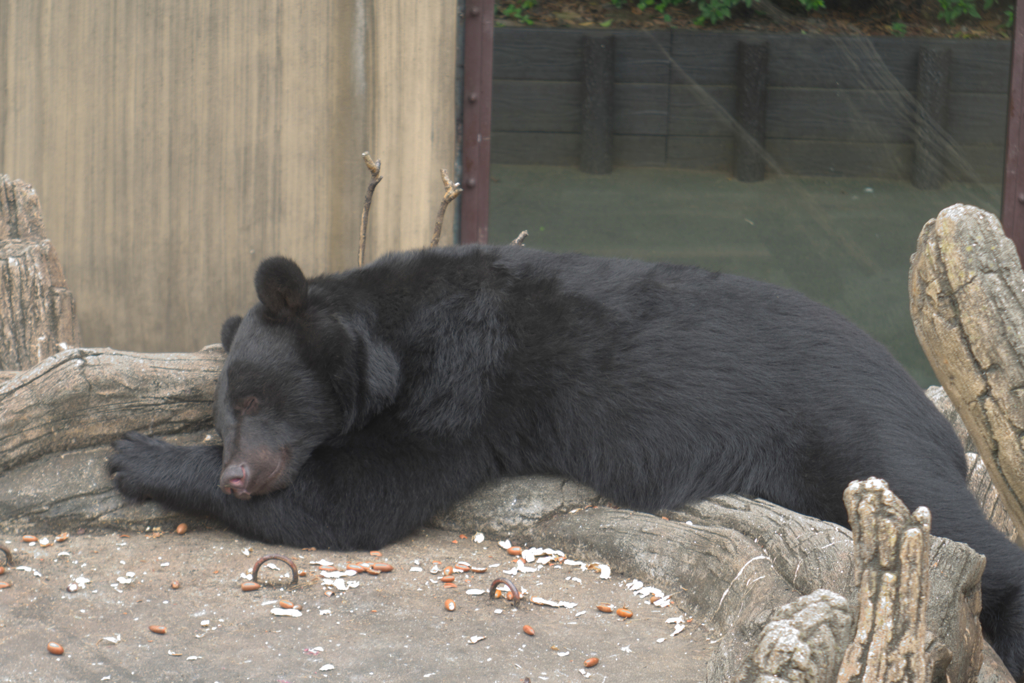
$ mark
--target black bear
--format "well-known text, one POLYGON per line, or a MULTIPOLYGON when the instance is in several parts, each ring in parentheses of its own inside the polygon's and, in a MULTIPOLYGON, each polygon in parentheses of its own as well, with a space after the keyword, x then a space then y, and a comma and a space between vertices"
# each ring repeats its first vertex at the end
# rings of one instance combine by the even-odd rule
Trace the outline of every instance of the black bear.
POLYGON ((278 257, 262 262, 254 279, 259 301, 244 318, 230 318, 221 331, 227 358, 217 388, 214 421, 224 446, 177 447, 134 433, 119 441, 108 465, 118 489, 128 497, 153 499, 177 510, 214 516, 245 536, 273 543, 341 549, 377 548, 402 537, 491 477, 537 473, 568 475, 625 507, 652 512, 716 494, 737 493, 760 497, 808 515, 847 525, 842 493, 850 480, 880 477, 911 509, 924 504, 932 510, 933 533, 967 543, 985 556, 983 628, 1015 678, 1024 670, 1024 553, 988 524, 965 484, 965 457, 955 433, 911 378, 881 345, 838 314, 791 290, 697 268, 542 252, 520 247, 466 246, 389 255, 364 268, 307 280, 294 262, 278 257))

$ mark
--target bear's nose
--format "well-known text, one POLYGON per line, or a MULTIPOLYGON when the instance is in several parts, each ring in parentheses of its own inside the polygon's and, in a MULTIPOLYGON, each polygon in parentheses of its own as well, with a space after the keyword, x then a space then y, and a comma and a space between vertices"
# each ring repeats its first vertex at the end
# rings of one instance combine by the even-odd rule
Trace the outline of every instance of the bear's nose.
POLYGON ((252 497, 246 490, 248 476, 246 467, 242 464, 231 464, 222 471, 220 479, 221 488, 225 493, 233 495, 241 499, 246 500, 252 497))

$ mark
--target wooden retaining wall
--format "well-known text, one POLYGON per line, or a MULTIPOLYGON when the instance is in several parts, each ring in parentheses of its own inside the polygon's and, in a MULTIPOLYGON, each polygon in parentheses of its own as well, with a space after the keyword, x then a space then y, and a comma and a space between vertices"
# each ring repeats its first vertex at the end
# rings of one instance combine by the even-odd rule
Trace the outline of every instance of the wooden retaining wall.
POLYGON ((922 135, 940 148, 951 179, 999 183, 1002 175, 1010 52, 1010 42, 906 38, 802 36, 683 31, 614 31, 502 28, 495 31, 492 162, 497 163, 574 165, 580 162, 584 71, 582 55, 586 36, 614 35, 614 76, 611 155, 614 165, 651 165, 733 172, 736 164, 736 115, 739 43, 767 45, 766 102, 763 114, 767 172, 913 179, 918 161, 923 158, 922 135), (920 95, 931 96, 921 75, 933 67, 921 64, 925 53, 948 59, 948 70, 938 75, 945 107, 918 110, 916 103, 920 95))
MULTIPOLYGON (((253 274, 261 259, 276 254, 291 256, 310 274, 355 266, 364 193, 369 177, 360 153, 367 149, 384 163, 371 214, 367 258, 428 244, 443 188, 439 169, 456 172, 455 88, 458 8, 451 0, 334 1, 244 0, 0 0, 0 172, 33 185, 40 196, 45 226, 75 297, 84 345, 140 351, 189 351, 217 341, 225 317, 244 312, 254 303, 253 274)), ((452 241, 450 208, 443 239, 452 241)))

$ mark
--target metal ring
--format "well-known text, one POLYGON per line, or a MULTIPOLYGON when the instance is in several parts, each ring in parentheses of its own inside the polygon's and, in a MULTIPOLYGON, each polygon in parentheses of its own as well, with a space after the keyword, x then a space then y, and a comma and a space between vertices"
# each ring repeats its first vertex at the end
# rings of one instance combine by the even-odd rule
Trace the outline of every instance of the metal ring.
POLYGON ((285 562, 291 570, 292 574, 292 580, 290 585, 296 585, 298 582, 298 571, 296 565, 290 558, 280 555, 266 555, 268 556, 261 557, 255 564, 252 571, 252 581, 257 582, 257 576, 259 568, 266 562, 272 560, 279 560, 285 562))

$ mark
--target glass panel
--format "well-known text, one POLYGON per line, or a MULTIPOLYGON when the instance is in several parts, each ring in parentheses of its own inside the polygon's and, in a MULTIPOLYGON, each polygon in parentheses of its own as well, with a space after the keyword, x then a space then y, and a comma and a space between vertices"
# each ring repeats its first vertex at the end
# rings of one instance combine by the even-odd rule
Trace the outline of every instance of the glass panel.
POLYGON ((771 36, 769 46, 766 143, 768 165, 764 181, 739 182, 734 175, 737 40, 765 36, 733 34, 730 40, 682 31, 616 33, 612 173, 590 175, 579 170, 582 89, 581 34, 544 51, 532 43, 535 65, 516 56, 515 45, 529 43, 543 30, 498 29, 496 40, 489 242, 506 243, 528 229, 528 247, 690 264, 793 287, 846 315, 887 346, 923 387, 937 382, 915 336, 908 309, 908 262, 923 224, 951 203, 969 203, 999 214, 1009 49, 1007 41, 971 41, 771 36), (913 185, 919 124, 915 112, 921 49, 951 50, 944 127, 937 127, 944 176, 933 190, 913 185), (520 68, 501 62, 520 58, 520 68))

